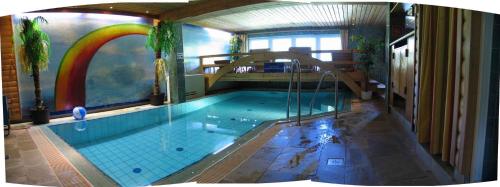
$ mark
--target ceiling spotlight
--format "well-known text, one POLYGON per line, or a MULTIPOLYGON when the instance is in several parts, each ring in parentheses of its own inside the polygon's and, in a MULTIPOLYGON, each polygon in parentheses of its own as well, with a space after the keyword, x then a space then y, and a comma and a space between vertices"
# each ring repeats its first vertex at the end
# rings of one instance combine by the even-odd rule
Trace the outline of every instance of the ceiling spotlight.
POLYGON ((111 7, 110 5, 109 9, 113 9, 112 5, 111 7))

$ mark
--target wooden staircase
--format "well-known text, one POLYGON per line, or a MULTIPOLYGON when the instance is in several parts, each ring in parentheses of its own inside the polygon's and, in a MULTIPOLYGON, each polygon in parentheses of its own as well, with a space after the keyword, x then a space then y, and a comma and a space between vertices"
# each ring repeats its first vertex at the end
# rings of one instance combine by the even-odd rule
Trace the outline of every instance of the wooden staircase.
MULTIPOLYGON (((249 53, 232 63, 218 66, 219 68, 215 74, 205 74, 206 82, 206 89, 210 88, 218 81, 289 81, 289 73, 267 73, 259 72, 237 73, 234 70, 240 67, 263 67, 265 63, 273 62, 277 59, 298 59, 301 64, 301 68, 308 67, 319 67, 321 71, 327 71, 338 72, 339 80, 346 84, 356 96, 360 97, 362 89, 358 83, 363 79, 363 74, 358 71, 345 71, 337 67, 340 66, 359 64, 359 63, 351 61, 342 61, 324 62, 318 59, 312 58, 310 54, 306 54, 294 52, 265 52, 261 53, 249 53)), ((301 79, 304 82, 315 82, 319 81, 322 72, 303 72, 301 79)), ((330 78, 325 81, 334 81, 330 78)))

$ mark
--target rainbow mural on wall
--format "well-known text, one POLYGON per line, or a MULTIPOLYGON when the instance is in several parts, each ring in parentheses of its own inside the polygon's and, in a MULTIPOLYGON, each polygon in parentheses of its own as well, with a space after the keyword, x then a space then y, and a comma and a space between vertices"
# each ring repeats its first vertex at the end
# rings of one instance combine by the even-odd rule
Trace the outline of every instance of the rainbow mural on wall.
POLYGON ((129 35, 147 35, 148 32, 151 26, 144 24, 117 24, 100 28, 89 33, 77 40, 66 52, 60 63, 57 75, 54 95, 55 99, 55 105, 56 111, 69 110, 76 106, 85 106, 86 93, 85 89, 85 85, 87 70, 92 59, 96 52, 104 45, 108 42, 117 38, 129 35))

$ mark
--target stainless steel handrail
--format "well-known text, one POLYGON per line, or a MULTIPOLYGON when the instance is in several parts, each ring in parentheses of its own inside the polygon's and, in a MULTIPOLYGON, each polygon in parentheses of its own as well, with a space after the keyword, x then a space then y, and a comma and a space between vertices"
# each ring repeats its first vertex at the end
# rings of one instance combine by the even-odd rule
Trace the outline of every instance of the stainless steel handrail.
POLYGON ((297 124, 300 125, 301 117, 301 112, 300 107, 301 107, 300 103, 301 87, 301 72, 300 63, 297 59, 293 59, 291 65, 291 74, 290 78, 288 91, 287 106, 287 111, 286 116, 288 121, 290 117, 289 112, 290 114, 291 94, 291 93, 295 71, 293 70, 297 69, 298 76, 297 79, 297 104, 297 124))
POLYGON ((311 117, 312 113, 312 108, 314 104, 315 100, 315 99, 323 81, 328 75, 333 76, 331 77, 335 79, 335 110, 335 119, 339 118, 338 117, 338 73, 334 74, 330 71, 325 71, 322 75, 315 91, 314 95, 311 100, 310 105, 309 114, 311 117))

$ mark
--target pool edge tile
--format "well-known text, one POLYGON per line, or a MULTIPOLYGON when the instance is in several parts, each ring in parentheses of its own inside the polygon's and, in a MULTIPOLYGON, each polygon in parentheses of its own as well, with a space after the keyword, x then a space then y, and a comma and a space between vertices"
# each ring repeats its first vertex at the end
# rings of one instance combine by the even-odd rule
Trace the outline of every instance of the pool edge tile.
MULTIPOLYGON (((36 126, 29 129, 30 134, 34 139, 36 138, 37 146, 39 146, 42 154, 47 155, 47 159, 51 165, 55 170, 62 167, 69 169, 68 167, 78 174, 79 178, 81 177, 85 181, 87 186, 119 186, 111 178, 104 174, 87 160, 79 153, 73 148, 68 145, 48 128, 47 126, 36 126), (54 157, 57 157, 57 160, 53 160, 54 157)), ((76 185, 71 183, 72 178, 69 183, 63 184, 62 180, 61 183, 65 186, 72 186, 76 185)), ((60 179, 69 180, 67 176, 59 176, 55 175, 60 179)))

